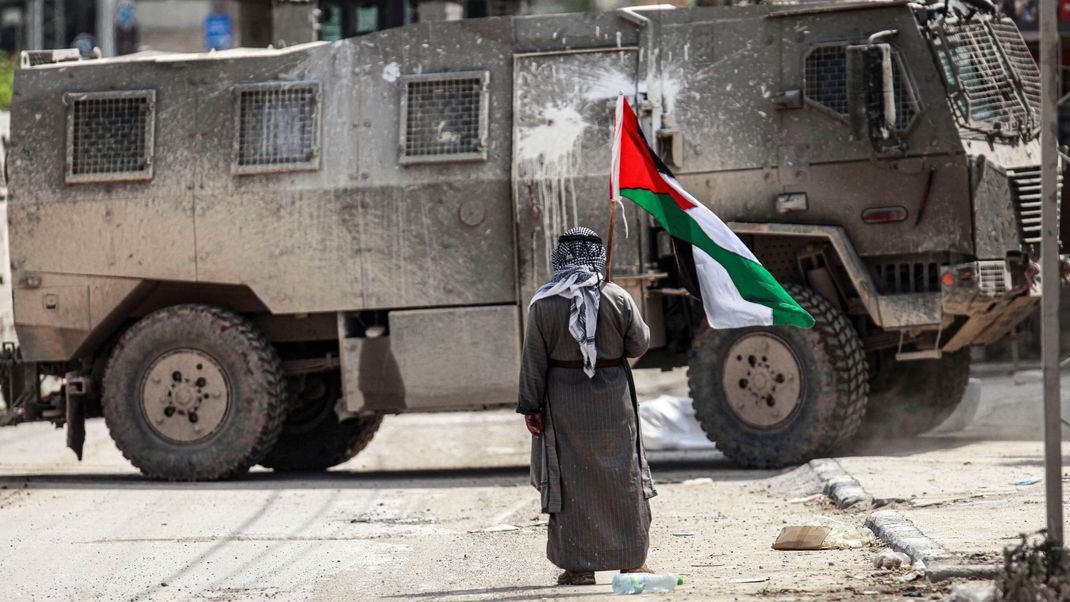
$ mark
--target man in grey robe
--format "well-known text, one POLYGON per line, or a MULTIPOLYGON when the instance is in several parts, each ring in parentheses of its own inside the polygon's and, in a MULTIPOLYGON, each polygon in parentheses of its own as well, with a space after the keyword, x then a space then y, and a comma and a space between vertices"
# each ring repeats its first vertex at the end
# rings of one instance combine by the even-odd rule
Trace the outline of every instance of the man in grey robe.
POLYGON ((605 249, 596 234, 587 228, 574 228, 561 237, 552 257, 555 276, 536 293, 529 308, 520 377, 518 412, 523 413, 532 436, 531 483, 541 492, 542 512, 549 513, 547 558, 564 571, 558 579, 558 584, 594 584, 594 571, 649 572, 645 564, 649 542, 650 509, 647 499, 656 495, 642 445, 634 388, 626 358, 642 356, 649 344, 649 331, 630 295, 616 284, 604 281, 605 249))

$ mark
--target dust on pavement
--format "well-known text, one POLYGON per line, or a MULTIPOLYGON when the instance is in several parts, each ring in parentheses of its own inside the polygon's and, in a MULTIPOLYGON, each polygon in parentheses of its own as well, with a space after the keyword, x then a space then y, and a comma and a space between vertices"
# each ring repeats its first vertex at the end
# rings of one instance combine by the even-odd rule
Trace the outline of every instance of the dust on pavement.
MULTIPOLYGON (((429 598, 449 600, 586 598, 609 594, 610 573, 599 574, 597 586, 573 588, 552 586, 557 570, 545 560, 545 517, 538 513, 538 494, 527 484, 528 436, 519 417, 509 412, 389 416, 373 444, 356 459, 325 475, 287 476, 259 470, 239 481, 216 483, 162 483, 143 480, 114 449, 100 420, 89 421, 85 462, 79 464, 62 446, 63 433, 41 424, 23 425, 0 436, 0 540, 4 542, 5 599, 92 599, 331 600, 429 598)), ((873 548, 778 553, 769 548, 783 525, 824 524, 847 531, 860 528, 864 515, 840 512, 820 498, 791 503, 814 487, 777 471, 737 470, 715 452, 660 452, 651 454, 660 495, 652 500, 651 567, 684 575, 686 582, 675 596, 691 599, 872 599, 904 589, 886 572, 872 568, 873 548), (732 583, 733 578, 765 578, 758 583, 732 583)))

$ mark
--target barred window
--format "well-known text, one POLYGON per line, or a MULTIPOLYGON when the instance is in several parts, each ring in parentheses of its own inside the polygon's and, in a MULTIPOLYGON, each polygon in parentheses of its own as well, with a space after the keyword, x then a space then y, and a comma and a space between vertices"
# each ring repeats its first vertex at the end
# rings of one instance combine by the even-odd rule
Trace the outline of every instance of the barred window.
POLYGON ((314 169, 319 169, 320 85, 314 82, 271 82, 235 86, 237 107, 236 114, 235 148, 232 170, 236 175, 314 169))
POLYGON ((1039 120, 1040 86, 1039 71, 1018 29, 1010 19, 964 22, 957 20, 946 22, 939 37, 934 36, 932 42, 942 65, 945 78, 958 109, 959 119, 971 125, 985 124, 992 128, 997 121, 1003 131, 1023 130, 1034 131, 1039 120))
POLYGON ((400 133, 401 163, 409 163, 470 160, 484 160, 488 157, 486 148, 489 72, 465 72, 408 76, 402 79, 402 96, 400 133))
POLYGON ((845 116, 849 113, 846 61, 846 46, 827 46, 815 48, 805 59, 805 94, 807 98, 826 107, 835 113, 845 116))
POLYGON ((153 178, 154 121, 155 117, 155 90, 138 91, 70 93, 64 95, 67 112, 66 168, 65 181, 69 183, 134 180, 145 180, 153 178))
MULTIPOLYGON (((804 68, 804 86, 806 98, 845 119, 849 113, 849 102, 847 84, 846 53, 846 45, 831 45, 816 47, 806 56, 804 68)), ((897 52, 893 51, 896 66, 893 76, 894 95, 896 104, 896 129, 902 130, 907 128, 918 111, 918 105, 910 86, 904 67, 897 52)))

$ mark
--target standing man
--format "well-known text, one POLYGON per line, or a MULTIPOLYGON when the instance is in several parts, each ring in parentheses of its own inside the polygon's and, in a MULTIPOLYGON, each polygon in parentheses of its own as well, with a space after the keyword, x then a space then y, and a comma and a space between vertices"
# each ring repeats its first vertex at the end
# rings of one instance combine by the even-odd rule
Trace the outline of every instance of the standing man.
POLYGON ((541 493, 542 512, 549 513, 547 559, 565 571, 557 578, 560 585, 594 585, 594 571, 649 572, 645 564, 649 542, 650 507, 647 500, 656 495, 642 445, 635 392, 626 358, 642 356, 649 344, 649 331, 630 295, 617 285, 603 280, 607 252, 595 232, 587 228, 573 228, 560 238, 552 257, 554 277, 540 288, 530 303, 520 375, 518 412, 523 414, 532 437, 531 482, 541 493))

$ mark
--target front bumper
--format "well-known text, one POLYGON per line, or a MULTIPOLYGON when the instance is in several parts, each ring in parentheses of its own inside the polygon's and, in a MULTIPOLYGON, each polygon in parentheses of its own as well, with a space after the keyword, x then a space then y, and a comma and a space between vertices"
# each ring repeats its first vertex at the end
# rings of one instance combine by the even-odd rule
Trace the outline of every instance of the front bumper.
POLYGON ((1032 312, 1040 299, 1039 266, 1033 261, 995 260, 982 260, 944 267, 941 274, 941 308, 944 315, 951 318, 966 317, 965 321, 941 347, 943 352, 953 352, 969 346, 993 344, 1007 335, 1032 312))

